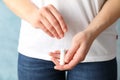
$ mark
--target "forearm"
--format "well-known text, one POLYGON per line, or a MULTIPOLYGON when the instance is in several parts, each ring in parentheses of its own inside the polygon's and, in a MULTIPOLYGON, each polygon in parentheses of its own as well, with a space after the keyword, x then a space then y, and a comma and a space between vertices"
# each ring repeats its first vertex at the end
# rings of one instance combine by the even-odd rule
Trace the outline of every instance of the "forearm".
POLYGON ((104 5, 100 12, 98 14, 89 25, 85 30, 85 31, 90 33, 95 37, 96 37, 103 31, 116 21, 120 16, 120 3, 119 5, 120 1, 120 0, 108 0, 104 5))
POLYGON ((21 18, 27 20, 28 22, 30 18, 31 20, 31 14, 33 14, 33 12, 37 11, 38 7, 37 9, 37 6, 32 3, 31 0, 3 0, 6 4, 15 14, 21 18))

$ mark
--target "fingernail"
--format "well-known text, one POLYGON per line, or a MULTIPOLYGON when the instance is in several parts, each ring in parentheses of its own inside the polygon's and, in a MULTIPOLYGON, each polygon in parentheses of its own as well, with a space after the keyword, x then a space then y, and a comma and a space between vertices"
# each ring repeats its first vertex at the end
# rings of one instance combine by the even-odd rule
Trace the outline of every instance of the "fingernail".
POLYGON ((57 39, 61 39, 61 37, 56 37, 57 39))
POLYGON ((51 34, 50 37, 54 38, 53 34, 52 36, 51 34))

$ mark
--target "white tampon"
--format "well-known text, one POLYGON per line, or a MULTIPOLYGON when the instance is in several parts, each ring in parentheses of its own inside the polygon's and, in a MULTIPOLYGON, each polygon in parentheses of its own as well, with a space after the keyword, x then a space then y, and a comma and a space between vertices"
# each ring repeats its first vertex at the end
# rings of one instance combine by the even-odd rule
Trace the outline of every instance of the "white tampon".
POLYGON ((66 51, 63 49, 61 49, 60 52, 60 65, 64 65, 65 64, 64 60, 65 54, 66 51))

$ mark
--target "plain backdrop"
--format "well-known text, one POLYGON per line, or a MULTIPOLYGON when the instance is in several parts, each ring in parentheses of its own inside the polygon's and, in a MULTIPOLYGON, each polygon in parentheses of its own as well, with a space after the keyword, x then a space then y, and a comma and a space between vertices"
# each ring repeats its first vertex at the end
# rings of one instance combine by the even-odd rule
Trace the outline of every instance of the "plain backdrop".
MULTIPOLYGON (((6 7, 2 1, 3 0, 0 0, 0 80, 17 80, 17 54, 18 56, 17 48, 19 35, 20 23, 20 19, 16 16, 6 7)), ((120 47, 120 37, 119 40, 117 44, 118 48, 117 51, 118 67, 120 67, 120 49, 119 51, 120 47)), ((120 20, 118 24, 119 27, 117 27, 118 34, 120 35, 120 20)), ((120 73, 120 68, 118 68, 118 72, 120 73)), ((119 78, 118 80, 120 80, 120 75, 118 76, 119 78)))

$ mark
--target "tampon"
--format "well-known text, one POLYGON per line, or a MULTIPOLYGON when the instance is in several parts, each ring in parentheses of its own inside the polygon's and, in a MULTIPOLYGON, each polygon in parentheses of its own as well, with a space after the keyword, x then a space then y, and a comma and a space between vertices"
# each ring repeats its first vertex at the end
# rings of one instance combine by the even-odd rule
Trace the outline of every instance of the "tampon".
POLYGON ((64 65, 65 64, 64 60, 65 54, 66 51, 63 49, 61 49, 60 52, 60 65, 64 65))

